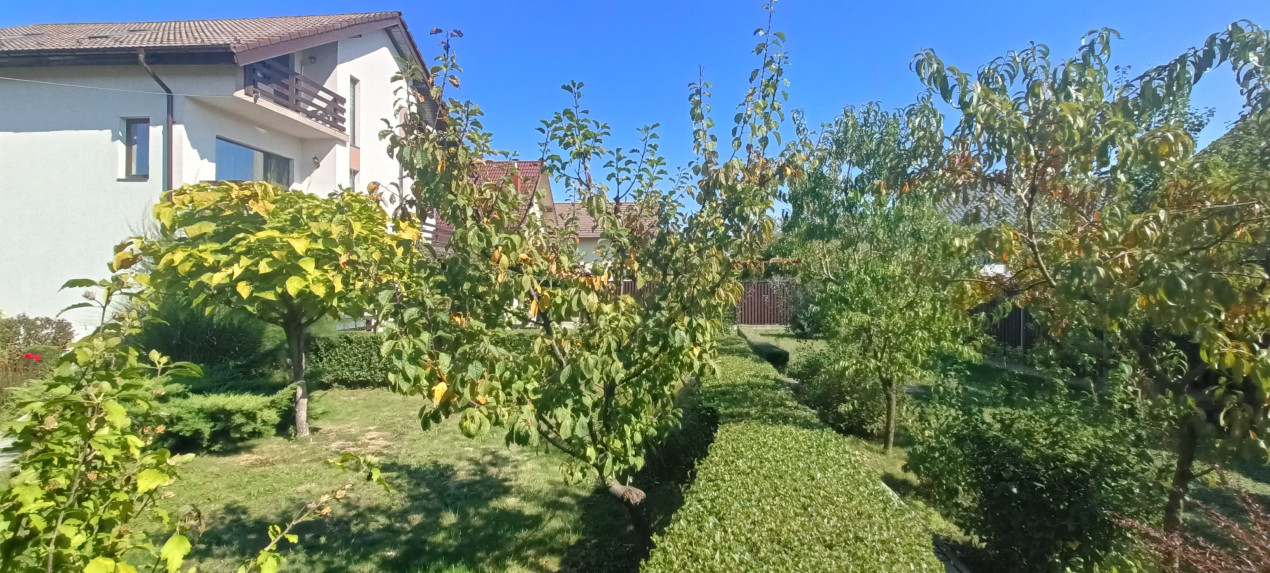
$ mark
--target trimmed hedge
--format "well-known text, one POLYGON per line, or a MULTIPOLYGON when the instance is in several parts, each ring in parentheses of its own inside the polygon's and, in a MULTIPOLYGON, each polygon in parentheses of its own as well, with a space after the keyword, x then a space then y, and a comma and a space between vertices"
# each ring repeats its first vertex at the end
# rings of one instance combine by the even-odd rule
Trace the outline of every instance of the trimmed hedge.
POLYGON ((173 399, 164 404, 165 411, 170 415, 169 422, 163 435, 166 444, 174 449, 186 451, 196 449, 215 451, 230 450, 244 440, 275 435, 282 421, 282 411, 289 410, 291 391, 285 390, 271 396, 244 394, 197 394, 173 399))
POLYGON ((387 387, 388 381, 389 365, 380 353, 384 339, 382 334, 362 331, 348 331, 332 335, 311 337, 309 346, 308 361, 309 379, 324 387, 334 386, 351 387, 387 387))
POLYGON ((726 339, 720 362, 722 375, 702 381, 700 404, 718 412, 718 431, 683 505, 664 532, 654 538, 656 547, 642 569, 646 573, 681 573, 749 571, 943 571, 921 521, 864 466, 861 456, 811 411, 799 405, 768 364, 757 358, 740 338, 726 339))

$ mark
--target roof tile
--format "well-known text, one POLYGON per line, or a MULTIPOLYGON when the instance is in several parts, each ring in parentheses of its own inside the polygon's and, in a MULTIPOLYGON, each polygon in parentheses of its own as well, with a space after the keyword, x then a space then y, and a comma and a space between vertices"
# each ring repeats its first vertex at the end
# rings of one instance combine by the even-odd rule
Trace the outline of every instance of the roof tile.
POLYGON ((221 48, 236 52, 272 44, 288 39, 295 39, 368 22, 401 18, 399 11, 366 13, 233 19, 154 22, 40 24, 0 28, 0 53, 36 52, 104 48, 221 48))

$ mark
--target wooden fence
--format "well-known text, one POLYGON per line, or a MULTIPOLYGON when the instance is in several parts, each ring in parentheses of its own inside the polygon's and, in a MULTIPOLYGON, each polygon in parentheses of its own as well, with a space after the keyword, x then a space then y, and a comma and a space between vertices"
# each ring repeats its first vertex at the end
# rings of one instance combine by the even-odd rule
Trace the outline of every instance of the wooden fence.
POLYGON ((757 280, 743 282, 744 291, 737 309, 736 323, 747 325, 788 325, 791 317, 795 287, 790 280, 757 280))
MULTIPOLYGON (((792 315, 793 298, 795 286, 790 280, 768 280, 743 281, 743 294, 736 311, 736 323, 748 325, 787 325, 792 315)), ((636 290, 633 281, 626 280, 619 287, 620 294, 634 294, 636 290)))

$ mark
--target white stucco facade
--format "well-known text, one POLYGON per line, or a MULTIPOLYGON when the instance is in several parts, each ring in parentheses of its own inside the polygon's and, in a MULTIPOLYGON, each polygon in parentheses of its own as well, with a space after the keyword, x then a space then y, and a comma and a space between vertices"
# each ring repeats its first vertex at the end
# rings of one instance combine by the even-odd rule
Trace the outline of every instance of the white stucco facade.
MULTIPOLYGON (((80 300, 80 292, 58 290, 68 278, 105 278, 113 245, 151 226, 149 211, 164 189, 166 96, 141 66, 102 66, 0 67, 0 94, 0 266, 6 275, 0 282, 0 313, 50 316, 80 300), (149 118, 148 177, 125 178, 125 122, 130 118, 149 118)), ((347 135, 267 102, 244 95, 242 67, 226 64, 151 67, 174 91, 173 186, 217 179, 218 138, 289 160, 291 187, 321 195, 350 184, 353 169, 358 190, 373 181, 386 185, 400 180, 399 168, 378 137, 384 121, 395 117, 392 75, 398 72, 400 56, 386 30, 376 30, 303 50, 291 56, 296 71, 349 99, 352 77, 358 80, 357 107, 345 113, 356 116, 356 149, 347 135)), ((91 311, 74 311, 65 315, 82 331, 95 326, 91 311)))

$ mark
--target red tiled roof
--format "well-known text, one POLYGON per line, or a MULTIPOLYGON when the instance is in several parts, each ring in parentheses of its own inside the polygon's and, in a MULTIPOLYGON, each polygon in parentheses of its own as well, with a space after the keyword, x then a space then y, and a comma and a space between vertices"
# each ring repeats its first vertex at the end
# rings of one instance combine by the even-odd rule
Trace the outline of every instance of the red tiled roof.
POLYGON ((329 32, 356 25, 385 20, 400 20, 400 11, 326 15, 154 22, 41 24, 0 28, 0 53, 63 51, 132 48, 169 48, 226 49, 235 53, 282 42, 329 32))
POLYGON ((519 192, 527 195, 535 190, 539 182, 544 164, 541 160, 531 161, 507 160, 509 161, 487 161, 479 165, 476 170, 476 176, 480 182, 500 181, 511 174, 514 167, 520 178, 519 192))
MULTIPOLYGON (((479 183, 501 181, 512 174, 514 168, 519 178, 518 192, 522 195, 529 195, 535 192, 539 185, 544 164, 541 160, 533 161, 507 160, 509 161, 487 161, 477 166, 475 172, 479 183)), ((447 247, 453 233, 453 225, 443 220, 438 220, 434 231, 433 242, 435 249, 441 250, 447 247)), ((517 217, 522 217, 530 205, 522 201, 517 212, 517 217)), ((543 198, 549 205, 551 201, 551 196, 543 198)))

